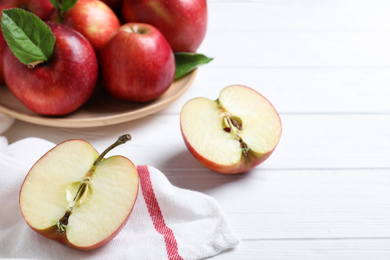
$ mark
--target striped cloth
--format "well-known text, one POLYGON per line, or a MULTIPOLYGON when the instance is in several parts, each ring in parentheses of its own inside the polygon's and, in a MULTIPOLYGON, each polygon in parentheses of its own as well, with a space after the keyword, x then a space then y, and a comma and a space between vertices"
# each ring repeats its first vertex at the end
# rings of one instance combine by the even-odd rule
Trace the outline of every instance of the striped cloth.
POLYGON ((146 166, 138 166, 140 185, 137 201, 128 221, 123 229, 113 240, 103 247, 90 251, 77 251, 57 242, 48 239, 34 232, 25 222, 20 212, 18 200, 21 185, 28 171, 35 161, 55 145, 50 142, 36 138, 26 138, 10 145, 0 141, 0 258, 39 259, 180 259, 201 259, 214 256, 227 249, 235 247, 239 242, 237 236, 231 227, 224 212, 214 199, 202 193, 179 188, 172 185, 163 173, 154 167, 146 166))

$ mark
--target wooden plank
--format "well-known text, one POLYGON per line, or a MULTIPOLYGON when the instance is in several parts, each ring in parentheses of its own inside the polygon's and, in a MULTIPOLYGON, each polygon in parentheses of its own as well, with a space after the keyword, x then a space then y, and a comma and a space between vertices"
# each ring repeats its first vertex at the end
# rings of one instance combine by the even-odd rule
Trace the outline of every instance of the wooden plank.
MULTIPOLYGON (((272 156, 259 167, 263 169, 337 169, 390 169, 389 151, 390 147, 390 114, 334 114, 330 113, 316 114, 295 114, 283 113, 281 116, 283 128, 281 141, 272 156)), ((192 156, 186 148, 180 132, 180 118, 178 114, 158 114, 135 121, 108 127, 81 129, 51 128, 43 128, 17 121, 5 134, 10 143, 19 140, 27 126, 29 130, 29 136, 41 137, 56 143, 72 138, 80 138, 90 141, 100 152, 113 142, 112 136, 118 136, 126 132, 132 134, 133 140, 127 145, 118 147, 114 152, 127 156, 133 160, 135 164, 145 164, 152 165, 162 170, 176 169, 181 171, 205 169, 192 156)))
POLYGON ((336 239, 330 240, 307 239, 303 240, 244 240, 234 249, 223 253, 213 258, 217 260, 224 259, 246 260, 248 259, 287 260, 330 260, 328 259, 337 260, 386 260, 390 259, 390 239, 336 239))
POLYGON ((272 1, 268 0, 208 0, 209 16, 209 30, 213 33, 216 31, 229 31, 233 33, 244 31, 285 30, 292 30, 341 31, 372 30, 374 31, 390 29, 390 18, 388 14, 390 3, 385 0, 351 0, 329 1, 313 1, 307 0, 303 1, 279 0, 272 1))
POLYGON ((228 31, 214 32, 207 35, 198 52, 216 58, 208 66, 212 67, 229 68, 234 68, 238 67, 245 68, 251 67, 262 68, 294 68, 298 67, 303 68, 312 67, 325 68, 329 67, 344 68, 381 68, 390 66, 390 34, 376 31, 322 32, 314 31, 310 32, 292 31, 267 31, 255 33, 248 31, 237 32, 233 34, 228 31))
POLYGON ((390 188, 390 170, 305 170, 271 170, 261 168, 242 175, 229 176, 203 171, 164 171, 174 185, 188 189, 200 191, 214 197, 226 211, 233 226, 242 239, 331 239, 354 238, 390 238, 390 188))
POLYGON ((252 67, 246 68, 223 68, 209 67, 210 64, 199 68, 196 79, 188 91, 168 108, 161 113, 179 113, 185 102, 195 97, 203 96, 213 100, 217 98, 221 89, 229 85, 238 84, 244 85, 254 88, 270 100, 278 111, 284 113, 390 113, 390 89, 387 84, 390 80, 390 68, 288 68, 284 69, 276 68, 256 68, 252 67))

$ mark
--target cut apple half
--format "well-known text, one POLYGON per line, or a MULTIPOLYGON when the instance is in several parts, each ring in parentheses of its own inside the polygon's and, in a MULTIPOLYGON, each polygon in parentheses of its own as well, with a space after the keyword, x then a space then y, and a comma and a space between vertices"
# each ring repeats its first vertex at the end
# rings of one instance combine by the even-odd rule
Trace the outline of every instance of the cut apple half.
POLYGON ((137 170, 133 163, 127 158, 120 156, 113 156, 103 160, 104 155, 114 147, 127 141, 130 137, 126 134, 100 155, 88 142, 81 140, 69 140, 61 143, 48 152, 34 164, 24 180, 20 193, 20 206, 22 214, 29 226, 42 235, 66 244, 76 249, 87 250, 102 246, 115 237, 126 223, 136 201, 139 181, 137 170))
POLYGON ((234 174, 248 171, 268 158, 276 147, 281 137, 282 127, 279 115, 271 103, 264 97, 256 91, 248 87, 240 85, 233 85, 225 88, 221 91, 218 100, 212 100, 202 97, 195 98, 189 101, 183 106, 180 117, 180 122, 182 134, 186 145, 195 158, 206 167, 216 172, 228 174, 234 174))

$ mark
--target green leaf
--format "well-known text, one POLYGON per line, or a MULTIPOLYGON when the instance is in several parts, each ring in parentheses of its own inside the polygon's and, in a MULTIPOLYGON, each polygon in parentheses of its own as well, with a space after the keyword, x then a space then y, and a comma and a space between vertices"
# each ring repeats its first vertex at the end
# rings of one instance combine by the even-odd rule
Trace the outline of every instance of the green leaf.
POLYGON ((176 67, 175 80, 183 76, 197 68, 198 66, 209 63, 213 58, 206 57, 205 55, 201 54, 193 53, 181 52, 177 52, 173 55, 175 55, 176 67))
POLYGON ((51 0, 49 1, 53 4, 54 8, 63 12, 65 12, 71 9, 77 2, 77 0, 51 0))
POLYGON ((40 19, 36 15, 24 10, 15 8, 11 9, 3 10, 3 17, 1 23, 1 28, 5 39, 12 52, 22 63, 28 65, 38 63, 36 62, 48 61, 53 51, 55 42, 55 38, 49 27, 40 19))
POLYGON ((59 1, 57 0, 50 0, 50 1, 56 10, 58 7, 57 2, 59 1))

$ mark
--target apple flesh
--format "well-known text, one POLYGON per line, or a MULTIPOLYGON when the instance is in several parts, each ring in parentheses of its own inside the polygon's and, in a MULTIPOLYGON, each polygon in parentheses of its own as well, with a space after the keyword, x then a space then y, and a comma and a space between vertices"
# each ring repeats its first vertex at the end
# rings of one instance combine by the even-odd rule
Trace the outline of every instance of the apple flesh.
MULTIPOLYGON (((103 157, 107 150, 100 155, 89 143, 83 140, 74 139, 60 143, 36 162, 27 175, 22 185, 20 193, 20 208, 26 222, 33 230, 46 237, 63 243, 73 248, 81 250, 88 250, 103 246, 116 236, 125 225, 135 204, 138 192, 139 180, 137 170, 133 163, 128 159, 122 156, 113 156, 103 160, 103 157)), ((125 142, 130 138, 126 135, 119 138, 117 142, 125 142)))
POLYGON ((116 30, 102 49, 99 54, 99 58, 101 69, 101 73, 105 87, 112 96, 121 100, 137 102, 146 102, 151 101, 161 96, 170 86, 174 79, 175 73, 175 61, 173 52, 169 44, 161 33, 154 27, 147 24, 133 23, 129 23, 123 25, 116 30))
POLYGON ((48 61, 30 68, 19 61, 12 52, 9 47, 5 48, 3 54, 3 71, 6 85, 19 101, 31 110, 39 114, 45 115, 56 116, 68 114, 74 111, 80 107, 89 99, 96 85, 98 74, 98 63, 96 54, 89 42, 81 34, 69 27, 61 24, 46 22, 52 31, 56 40, 52 56, 48 61))
POLYGON ((269 101, 256 91, 248 87, 239 85, 225 87, 221 92, 217 100, 212 100, 202 97, 195 98, 189 101, 183 106, 180 117, 181 132, 187 147, 194 157, 202 164, 209 169, 219 173, 230 174, 234 174, 246 172, 253 168, 268 158, 276 147, 281 136, 282 127, 280 118, 277 112, 269 101))
POLYGON ((63 23, 71 27, 79 32, 87 38, 93 47, 97 52, 102 48, 113 31, 114 31, 120 26, 120 22, 118 18, 111 8, 108 7, 104 2, 95 0, 78 0, 75 6, 73 6, 70 10, 65 12, 64 19, 63 23))
POLYGON ((170 44, 174 52, 195 52, 201 44, 205 36, 207 28, 207 0, 193 0, 189 1, 175 0, 123 0, 122 15, 125 22, 147 23, 156 27, 166 38, 170 44))

